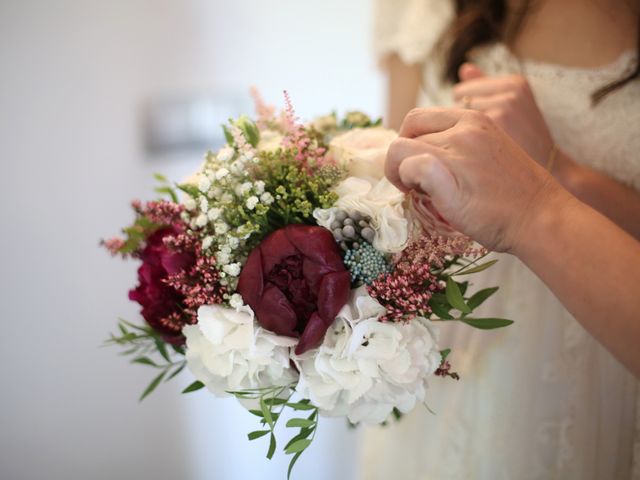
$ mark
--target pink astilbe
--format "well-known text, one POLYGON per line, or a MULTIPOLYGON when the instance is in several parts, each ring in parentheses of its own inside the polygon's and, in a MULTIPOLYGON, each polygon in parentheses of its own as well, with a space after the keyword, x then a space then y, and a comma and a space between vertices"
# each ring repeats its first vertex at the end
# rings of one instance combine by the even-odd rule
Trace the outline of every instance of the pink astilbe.
MULTIPOLYGON (((195 262, 183 269, 167 277, 164 282, 176 290, 182 297, 182 314, 187 317, 186 323, 193 324, 197 323, 197 311, 200 306, 205 305, 222 303, 227 292, 226 287, 220 284, 220 276, 216 264, 215 257, 203 254, 200 240, 186 234, 166 238, 165 244, 174 251, 189 252, 194 256, 195 262)), ((186 319, 181 318, 180 322, 184 324, 186 319)))
POLYGON ((112 256, 121 255, 121 250, 125 245, 125 239, 116 236, 109 239, 105 239, 100 242, 102 246, 106 248, 112 256))
POLYGON ((131 205, 138 214, 145 217, 155 224, 160 225, 172 225, 182 223, 180 215, 184 209, 183 205, 163 200, 146 202, 144 205, 139 200, 134 200, 131 205))
POLYGON ((267 127, 267 125, 275 120, 275 106, 269 105, 265 103, 263 98, 258 89, 254 85, 250 89, 250 93, 253 99, 257 118, 256 124, 257 122, 258 127, 262 129, 267 127))
POLYGON ((446 257, 463 256, 473 258, 483 255, 487 253, 486 249, 477 246, 467 237, 462 235, 450 236, 444 236, 433 233, 429 234, 425 233, 412 242, 399 256, 396 260, 399 263, 404 262, 425 264, 439 268, 443 267, 446 257))
POLYGON ((368 293, 387 309, 386 314, 379 319, 383 321, 409 321, 418 316, 428 317, 431 312, 431 308, 428 304, 434 292, 442 289, 434 275, 430 272, 431 266, 426 263, 415 263, 404 261, 397 264, 394 272, 383 274, 368 287, 368 293))
POLYGON ((284 91, 285 104, 285 108, 282 115, 282 122, 285 135, 282 144, 284 148, 296 150, 296 160, 302 163, 305 168, 308 168, 310 161, 313 160, 316 165, 321 165, 327 163, 328 159, 325 155, 326 149, 318 146, 316 142, 310 137, 303 124, 301 124, 296 116, 291 100, 287 91, 284 91))

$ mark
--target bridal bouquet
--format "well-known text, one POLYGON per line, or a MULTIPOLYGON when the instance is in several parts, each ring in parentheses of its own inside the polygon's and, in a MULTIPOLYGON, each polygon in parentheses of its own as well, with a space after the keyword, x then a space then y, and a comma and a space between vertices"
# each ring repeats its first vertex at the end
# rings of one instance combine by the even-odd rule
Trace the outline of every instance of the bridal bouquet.
POLYGON ((382 423, 427 402, 427 385, 434 376, 458 378, 447 359, 450 350, 438 345, 438 323, 456 321, 484 330, 511 324, 510 319, 474 318, 471 312, 497 290, 497 286, 471 293, 465 276, 485 269, 494 262, 478 262, 487 252, 451 229, 432 210, 427 199, 402 193, 382 176, 386 150, 397 134, 361 113, 353 111, 340 119, 334 114, 300 124, 285 93, 286 107, 280 114, 257 98, 257 121, 242 117, 224 127, 227 143, 220 151, 208 153, 202 166, 187 181, 174 187, 161 176, 158 191, 169 199, 134 203, 135 221, 121 236, 103 242, 112 253, 139 260, 138 285, 128 296, 142 307, 143 326, 122 320, 109 342, 125 347, 133 362, 158 369, 158 374, 142 394, 142 398, 187 367, 196 379, 184 393, 205 387, 216 396, 236 396, 258 419, 260 427, 247 435, 250 440, 269 437, 268 457, 272 458, 277 446, 274 430, 285 408, 299 413, 285 424, 293 431, 283 450, 292 456, 288 473, 315 436, 320 416, 344 416, 352 423, 382 423))

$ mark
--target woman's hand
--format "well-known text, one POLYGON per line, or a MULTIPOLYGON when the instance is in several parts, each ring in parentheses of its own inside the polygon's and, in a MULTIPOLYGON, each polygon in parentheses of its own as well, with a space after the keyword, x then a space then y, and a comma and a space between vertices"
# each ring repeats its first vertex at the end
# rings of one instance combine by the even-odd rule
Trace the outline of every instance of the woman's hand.
POLYGON ((553 148, 554 142, 546 123, 537 105, 527 80, 522 75, 513 75, 498 77, 488 77, 476 66, 466 62, 460 67, 459 74, 461 82, 454 86, 454 97, 458 105, 486 113, 494 122, 508 133, 528 154, 542 166, 546 166, 550 153, 553 148))
POLYGON ((441 216, 457 230, 473 238, 489 249, 514 252, 523 238, 532 234, 528 230, 534 219, 562 206, 573 199, 547 172, 534 161, 500 128, 485 113, 463 109, 415 109, 408 114, 400 130, 400 138, 393 142, 388 152, 385 173, 389 180, 404 191, 414 190, 428 195, 441 216))

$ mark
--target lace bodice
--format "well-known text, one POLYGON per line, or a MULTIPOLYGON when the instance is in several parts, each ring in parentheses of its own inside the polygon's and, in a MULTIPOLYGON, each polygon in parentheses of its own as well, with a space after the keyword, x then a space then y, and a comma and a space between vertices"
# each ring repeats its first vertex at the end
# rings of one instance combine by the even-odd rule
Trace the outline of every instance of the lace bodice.
MULTIPOLYGON (((608 478, 640 480, 640 430, 634 431, 637 381, 582 329, 548 290, 532 273, 513 257, 502 256, 498 265, 487 272, 486 285, 501 285, 500 296, 486 306, 485 314, 516 319, 516 325, 497 333, 480 335, 463 327, 443 327, 443 339, 453 350, 462 379, 457 385, 434 384, 430 405, 439 415, 417 412, 388 430, 369 431, 365 437, 363 480, 382 479, 391 475, 400 480, 435 479, 593 479, 608 478), (630 472, 635 437, 635 470, 630 472)), ((624 51, 613 63, 594 69, 575 68, 516 58, 505 45, 498 43, 476 48, 469 57, 488 75, 523 74, 529 81, 537 103, 557 144, 577 161, 605 173, 620 182, 640 190, 640 81, 631 82, 593 107, 590 94, 634 67, 638 54, 624 51)), ((423 64, 424 70, 420 106, 452 104, 451 86, 441 80, 441 62, 434 48, 453 17, 452 2, 445 0, 377 0, 375 43, 378 54, 397 53, 405 62, 423 64)), ((478 279, 476 287, 481 289, 483 281, 478 279)))

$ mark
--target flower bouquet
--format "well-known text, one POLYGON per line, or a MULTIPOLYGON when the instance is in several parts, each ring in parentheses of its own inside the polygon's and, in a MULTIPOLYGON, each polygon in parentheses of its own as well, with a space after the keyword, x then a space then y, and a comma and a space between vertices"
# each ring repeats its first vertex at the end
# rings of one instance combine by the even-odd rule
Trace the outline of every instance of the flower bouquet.
POLYGON ((242 117, 224 127, 227 144, 216 153, 208 152, 200 169, 182 184, 173 186, 160 175, 158 191, 169 199, 134 203, 135 223, 123 230, 124 236, 103 241, 110 252, 139 260, 138 285, 128 296, 140 305, 145 324, 139 325, 122 320, 108 342, 125 347, 133 362, 159 369, 156 376, 142 394, 142 398, 187 367, 196 379, 184 392, 206 388, 217 396, 235 396, 258 418, 259 428, 248 434, 249 440, 269 437, 267 458, 272 458, 277 446, 274 429, 285 408, 299 413, 285 424, 293 431, 283 450, 292 456, 288 472, 315 436, 320 416, 344 416, 352 423, 383 423, 426 402, 428 382, 436 376, 458 379, 447 359, 450 350, 438 345, 438 323, 456 321, 487 330, 511 324, 511 320, 473 317, 471 312, 496 291, 497 286, 470 294, 465 276, 488 268, 493 262, 479 263, 486 252, 467 238, 452 231, 429 207, 427 199, 402 193, 382 176, 386 150, 397 134, 359 112, 348 113, 341 120, 334 114, 300 124, 285 92, 286 107, 279 114, 256 95, 257 121, 242 117))

